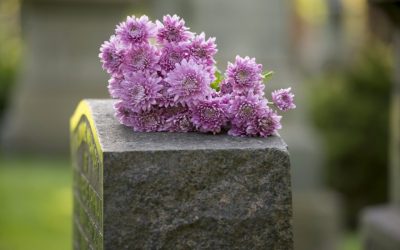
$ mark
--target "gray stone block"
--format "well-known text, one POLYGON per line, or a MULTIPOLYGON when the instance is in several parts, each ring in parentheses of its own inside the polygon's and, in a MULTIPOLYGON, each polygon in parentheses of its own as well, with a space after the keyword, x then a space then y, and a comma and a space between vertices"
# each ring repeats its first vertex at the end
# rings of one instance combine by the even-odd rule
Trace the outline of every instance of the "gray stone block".
POLYGON ((71 146, 74 169, 74 249, 289 249, 293 249, 291 219, 292 215, 289 156, 286 145, 280 137, 276 136, 268 138, 239 138, 226 135, 213 135, 193 133, 136 133, 118 123, 114 116, 111 100, 87 100, 81 102, 71 120, 71 146))
POLYGON ((374 207, 366 209, 362 214, 361 223, 363 242, 363 249, 368 250, 400 250, 400 208, 393 206, 382 206, 380 207, 374 207))

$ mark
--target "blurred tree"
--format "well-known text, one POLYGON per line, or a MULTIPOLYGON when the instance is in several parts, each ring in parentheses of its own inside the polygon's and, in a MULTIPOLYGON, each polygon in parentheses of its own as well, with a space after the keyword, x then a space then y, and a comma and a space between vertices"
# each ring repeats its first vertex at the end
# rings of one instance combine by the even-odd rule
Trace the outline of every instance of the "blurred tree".
POLYGON ((21 47, 19 27, 19 1, 15 0, 2 0, 0 3, 0 119, 7 104, 10 88, 14 82, 17 68, 19 62, 21 47))
POLYGON ((343 195, 347 212, 347 223, 352 227, 356 225, 358 213, 362 207, 372 204, 381 203, 387 201, 388 147, 388 115, 390 95, 390 89, 392 85, 390 53, 389 49, 376 42, 372 42, 366 47, 348 68, 329 72, 314 82, 311 95, 311 110, 314 123, 321 130, 326 147, 326 153, 327 157, 325 177, 328 184, 343 195))

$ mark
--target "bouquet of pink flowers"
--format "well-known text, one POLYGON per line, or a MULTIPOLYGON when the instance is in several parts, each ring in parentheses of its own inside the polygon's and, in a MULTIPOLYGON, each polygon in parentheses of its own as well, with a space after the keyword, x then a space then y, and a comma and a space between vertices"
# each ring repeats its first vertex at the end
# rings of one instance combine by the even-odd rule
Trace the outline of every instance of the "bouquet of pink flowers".
POLYGON ((214 57, 217 51, 215 38, 206 38, 205 33, 197 34, 191 32, 181 17, 168 15, 163 17, 163 22, 158 21, 154 23, 145 16, 138 18, 133 16, 118 25, 114 35, 102 45, 99 54, 103 67, 111 76, 108 88, 111 96, 118 100, 115 105, 116 115, 120 122, 136 131, 146 132, 155 131, 185 132, 194 131, 217 133, 226 132, 231 135, 238 136, 257 136, 266 137, 271 135, 281 128, 281 117, 273 107, 283 111, 295 108, 294 97, 290 88, 277 90, 272 92, 272 102, 268 102, 264 93, 264 82, 273 72, 263 73, 262 64, 257 64, 254 58, 236 56, 235 63, 229 63, 223 76, 217 69, 214 57))

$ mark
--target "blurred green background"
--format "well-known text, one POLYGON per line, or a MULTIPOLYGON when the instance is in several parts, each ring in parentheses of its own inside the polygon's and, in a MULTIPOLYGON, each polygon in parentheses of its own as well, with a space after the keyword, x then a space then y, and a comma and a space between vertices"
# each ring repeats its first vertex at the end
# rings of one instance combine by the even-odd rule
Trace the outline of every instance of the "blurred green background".
POLYGON ((389 136, 388 131, 389 123, 390 91, 393 85, 392 75, 393 69, 393 63, 390 56, 392 51, 377 40, 371 40, 368 46, 361 48, 353 63, 348 68, 342 69, 331 68, 311 83, 310 101, 313 122, 322 133, 327 156, 324 171, 324 179, 328 185, 341 193, 344 199, 347 225, 352 228, 356 228, 359 212, 367 205, 385 203, 388 199, 388 156, 389 136))

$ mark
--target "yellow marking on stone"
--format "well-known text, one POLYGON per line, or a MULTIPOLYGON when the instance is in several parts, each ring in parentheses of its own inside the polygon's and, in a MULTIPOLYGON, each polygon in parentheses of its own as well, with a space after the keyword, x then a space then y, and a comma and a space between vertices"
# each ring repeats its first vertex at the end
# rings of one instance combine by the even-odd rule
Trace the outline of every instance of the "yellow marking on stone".
MULTIPOLYGON (((103 153, 96 126, 93 120, 92 113, 92 111, 87 101, 88 100, 82 100, 78 105, 73 115, 71 116, 70 121, 70 134, 72 135, 77 128, 82 117, 85 116, 90 125, 90 129, 94 138, 95 145, 99 153, 98 157, 100 158, 100 162, 103 162, 103 153)), ((84 131, 79 131, 79 133, 83 132, 84 131)), ((83 135, 81 134, 81 139, 83 135)))

